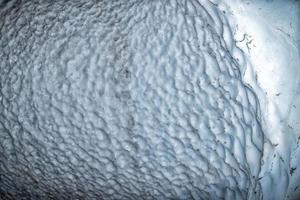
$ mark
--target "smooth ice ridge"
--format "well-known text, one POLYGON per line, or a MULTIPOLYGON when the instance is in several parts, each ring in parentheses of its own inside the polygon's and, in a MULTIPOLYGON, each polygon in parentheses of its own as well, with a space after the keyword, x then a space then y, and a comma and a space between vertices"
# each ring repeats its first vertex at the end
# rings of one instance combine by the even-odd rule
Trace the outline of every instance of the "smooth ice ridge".
POLYGON ((245 69, 243 52, 236 47, 227 19, 216 3, 202 0, 138 1, 65 1, 22 1, 3 2, 0 11, 0 58, 0 101, 0 193, 6 199, 94 199, 262 199, 261 186, 258 181, 262 157, 264 136, 261 128, 258 101, 254 92, 241 78, 245 69))

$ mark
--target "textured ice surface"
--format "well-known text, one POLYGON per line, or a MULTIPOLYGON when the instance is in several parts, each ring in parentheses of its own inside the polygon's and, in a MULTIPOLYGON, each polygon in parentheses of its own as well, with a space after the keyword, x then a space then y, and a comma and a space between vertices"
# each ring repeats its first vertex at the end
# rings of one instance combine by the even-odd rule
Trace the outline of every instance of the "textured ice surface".
POLYGON ((232 28, 227 16, 218 1, 198 0, 143 1, 139 0, 99 1, 28 1, 3 1, 0 11, 0 90, 0 193, 4 199, 187 199, 261 199, 265 196, 260 175, 264 150, 264 135, 256 86, 245 82, 243 75, 246 71, 248 57, 236 46, 232 28))
POLYGON ((236 21, 233 26, 234 34, 238 46, 244 50, 244 54, 252 63, 252 67, 248 67, 244 78, 254 86, 250 78, 254 76, 263 93, 255 91, 259 99, 262 116, 262 125, 265 137, 264 152, 259 180, 262 186, 264 197, 263 199, 300 199, 300 175, 299 171, 300 161, 300 150, 299 146, 300 136, 300 51, 300 1, 294 1, 279 0, 269 1, 260 1, 252 0, 248 1, 228 0, 226 2, 229 8, 228 16, 230 22, 236 21))

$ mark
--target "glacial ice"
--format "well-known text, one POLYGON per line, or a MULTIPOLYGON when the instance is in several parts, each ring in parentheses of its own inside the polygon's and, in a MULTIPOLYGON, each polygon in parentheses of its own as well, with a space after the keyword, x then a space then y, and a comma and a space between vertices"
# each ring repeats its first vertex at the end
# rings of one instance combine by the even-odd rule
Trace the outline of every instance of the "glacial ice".
POLYGON ((299 120, 297 106, 300 102, 299 96, 276 91, 287 79, 272 80, 273 85, 267 82, 272 59, 279 60, 274 78, 286 72, 282 66, 288 58, 293 61, 288 63, 294 77, 294 84, 286 84, 283 88, 289 91, 299 90, 299 46, 285 46, 288 39, 279 34, 272 35, 282 46, 272 46, 272 42, 265 42, 263 32, 273 31, 263 29, 268 19, 273 20, 272 16, 253 24, 253 12, 261 7, 269 14, 270 5, 289 9, 278 2, 260 3, 231 0, 226 1, 214 0, 128 0, 76 1, 13 0, 0 3, 0 195, 5 199, 295 199, 299 196, 300 174, 296 166, 300 163, 299 139, 300 125, 289 123, 299 120), (281 57, 270 51, 267 47, 282 50, 281 57), (284 57, 287 48, 292 49, 288 57, 284 57), (285 128, 292 129, 287 133, 285 128))

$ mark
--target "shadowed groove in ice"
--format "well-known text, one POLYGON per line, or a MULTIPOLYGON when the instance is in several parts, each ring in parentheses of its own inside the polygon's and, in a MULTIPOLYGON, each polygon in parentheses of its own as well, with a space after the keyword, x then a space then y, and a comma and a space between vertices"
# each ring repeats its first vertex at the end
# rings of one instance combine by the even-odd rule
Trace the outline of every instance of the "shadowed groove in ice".
POLYGON ((257 100, 254 92, 242 82, 241 73, 245 69, 235 58, 243 59, 243 53, 235 47, 227 20, 215 4, 208 1, 134 1, 106 1, 96 2, 69 1, 63 2, 30 1, 10 2, 0 8, 1 23, 0 54, 1 59, 0 150, 1 192, 5 197, 41 199, 91 198, 116 199, 169 199, 173 198, 188 199, 260 199, 262 187, 257 183, 263 146, 263 134, 260 126, 257 100))

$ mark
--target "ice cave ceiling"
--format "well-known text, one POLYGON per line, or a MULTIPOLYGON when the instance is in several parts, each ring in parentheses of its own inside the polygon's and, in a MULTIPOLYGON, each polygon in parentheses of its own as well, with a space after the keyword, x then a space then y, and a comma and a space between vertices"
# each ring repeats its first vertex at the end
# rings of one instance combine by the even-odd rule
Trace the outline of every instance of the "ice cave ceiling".
POLYGON ((0 0, 0 199, 166 199, 231 199, 296 200, 300 198, 300 2, 295 0, 92 0, 66 0, 62 1, 38 0, 0 0))

